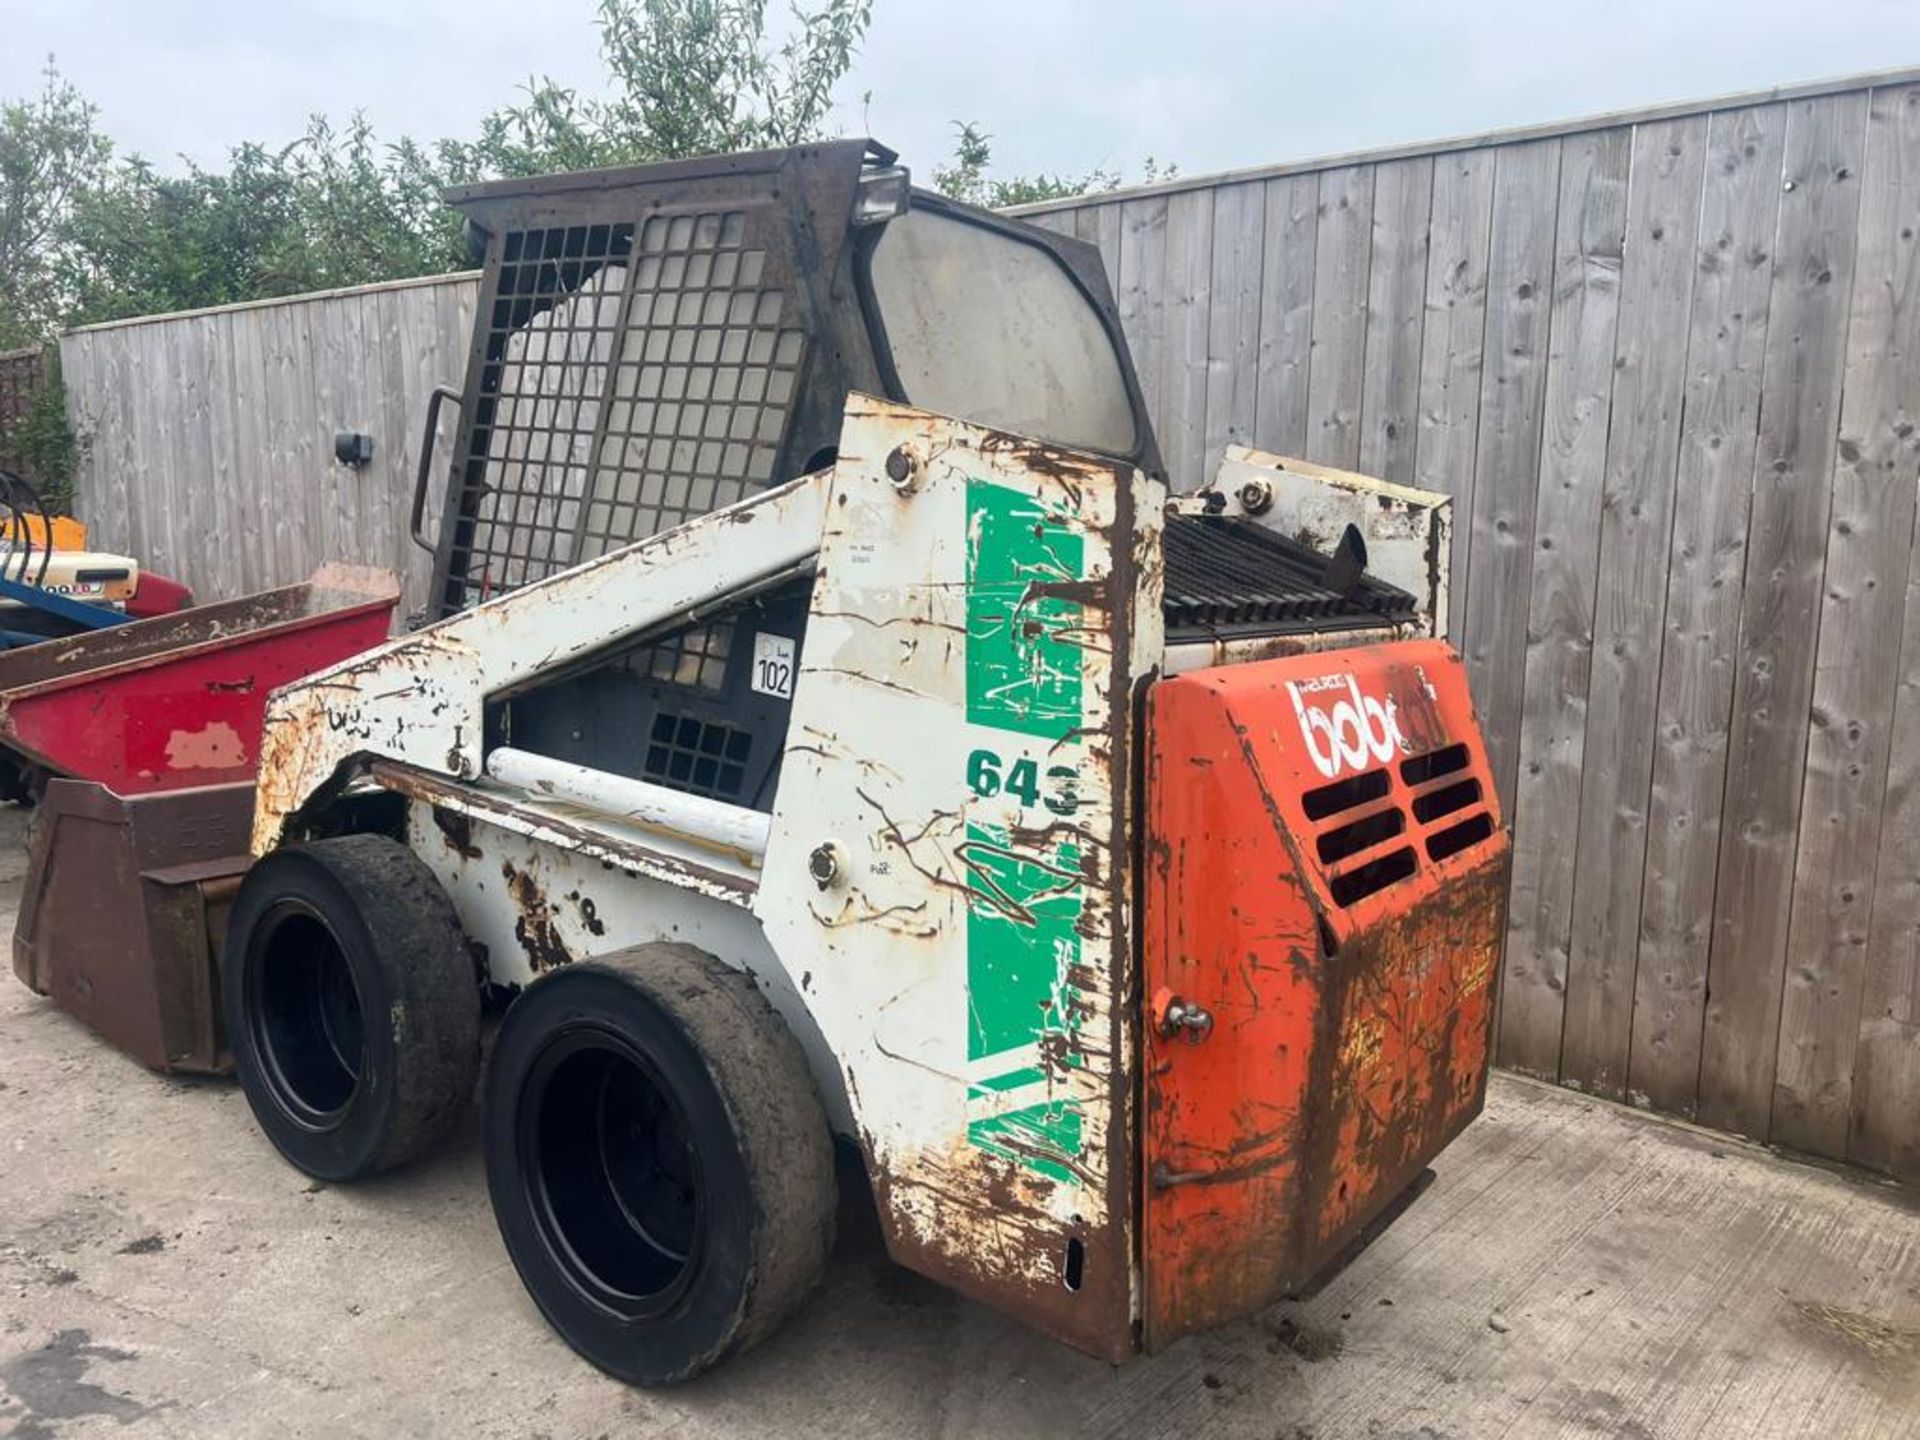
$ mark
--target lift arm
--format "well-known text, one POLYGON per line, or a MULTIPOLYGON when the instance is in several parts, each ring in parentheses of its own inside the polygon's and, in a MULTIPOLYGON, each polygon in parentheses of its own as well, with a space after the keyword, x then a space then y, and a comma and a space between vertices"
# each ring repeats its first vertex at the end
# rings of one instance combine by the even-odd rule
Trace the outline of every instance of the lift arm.
POLYGON ((487 602, 277 691, 268 705, 252 849, 262 855, 280 843, 289 819, 347 773, 353 761, 394 760, 430 774, 470 780, 483 772, 484 707, 489 699, 578 663, 595 652, 671 621, 682 622, 710 603, 807 567, 818 548, 832 471, 821 471, 487 602))

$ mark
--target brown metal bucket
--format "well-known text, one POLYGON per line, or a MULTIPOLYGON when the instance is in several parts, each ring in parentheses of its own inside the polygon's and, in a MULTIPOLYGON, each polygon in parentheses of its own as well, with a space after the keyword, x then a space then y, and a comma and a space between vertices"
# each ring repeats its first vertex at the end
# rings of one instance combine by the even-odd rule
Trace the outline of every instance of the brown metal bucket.
POLYGON ((221 1025, 216 963, 233 895, 248 864, 254 786, 238 783, 123 797, 90 780, 50 780, 34 822, 27 875, 14 937, 14 968, 19 978, 140 1062, 160 1072, 226 1073, 231 1065, 221 1025))

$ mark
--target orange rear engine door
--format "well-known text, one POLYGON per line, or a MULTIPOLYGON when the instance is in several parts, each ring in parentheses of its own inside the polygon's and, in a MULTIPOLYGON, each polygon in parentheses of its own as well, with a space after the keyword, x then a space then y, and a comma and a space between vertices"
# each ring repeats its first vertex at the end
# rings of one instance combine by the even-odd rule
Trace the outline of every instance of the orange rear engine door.
POLYGON ((1396 1197, 1481 1108, 1489 1054, 1492 990, 1502 940, 1508 845, 1459 657, 1444 642, 1412 641, 1203 670, 1161 681, 1150 691, 1147 730, 1147 867, 1143 946, 1146 1051, 1143 1176, 1144 1334, 1148 1347, 1248 1314, 1302 1287, 1396 1197))

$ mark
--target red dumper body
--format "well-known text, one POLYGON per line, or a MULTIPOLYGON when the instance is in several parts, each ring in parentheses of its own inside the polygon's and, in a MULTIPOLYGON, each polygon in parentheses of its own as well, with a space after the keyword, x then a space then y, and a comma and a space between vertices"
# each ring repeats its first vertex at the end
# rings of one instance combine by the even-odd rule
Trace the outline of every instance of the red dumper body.
POLYGON ((306 583, 16 650, 0 658, 0 762, 16 793, 36 795, 39 806, 13 944, 16 974, 126 1052, 155 1070, 223 1071, 229 1061, 218 1021, 215 961, 233 896, 251 859, 248 847, 264 709, 273 689, 385 641, 399 592, 391 574, 331 565, 306 583))

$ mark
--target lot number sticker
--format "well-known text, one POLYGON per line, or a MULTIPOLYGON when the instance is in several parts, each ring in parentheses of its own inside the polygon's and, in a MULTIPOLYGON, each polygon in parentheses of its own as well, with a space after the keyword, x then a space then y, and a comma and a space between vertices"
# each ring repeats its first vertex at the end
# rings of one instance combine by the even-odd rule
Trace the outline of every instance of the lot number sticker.
POLYGON ((792 698, 795 670, 795 643, 791 638, 769 633, 755 633, 751 685, 754 691, 785 699, 792 698))

